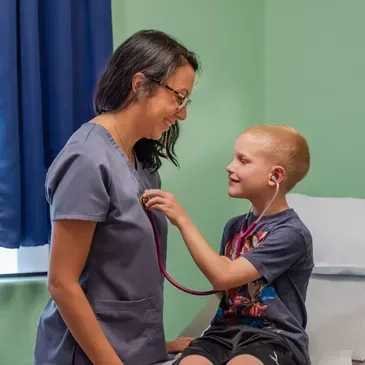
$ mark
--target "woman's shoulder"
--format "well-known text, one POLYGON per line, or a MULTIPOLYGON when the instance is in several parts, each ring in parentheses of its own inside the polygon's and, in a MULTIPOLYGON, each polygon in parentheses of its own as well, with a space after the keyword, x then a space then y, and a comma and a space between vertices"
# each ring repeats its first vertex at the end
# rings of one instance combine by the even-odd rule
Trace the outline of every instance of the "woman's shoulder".
POLYGON ((111 178, 110 170, 108 160, 105 155, 104 149, 97 135, 93 136, 92 129, 93 125, 84 125, 74 132, 58 155, 52 163, 47 173, 45 184, 46 198, 52 208, 51 213, 52 219, 75 219, 103 221, 106 216, 110 200, 109 189, 111 178))
POLYGON ((101 129, 102 127, 94 123, 85 123, 78 128, 69 138, 52 163, 51 167, 58 163, 69 161, 69 160, 76 161, 77 159, 90 162, 93 161, 93 165, 97 166, 101 164, 105 164, 107 161, 105 157, 105 152, 108 142, 101 129))
POLYGON ((108 145, 108 138, 107 140, 108 133, 105 128, 95 123, 89 122, 82 125, 75 131, 73 133, 65 144, 64 149, 73 150, 73 149, 77 150, 78 149, 89 152, 91 154, 92 154, 100 150, 104 150, 106 145, 108 145))
POLYGON ((94 176, 96 174, 102 174, 105 178, 108 174, 109 168, 109 162, 105 152, 107 144, 107 142, 101 133, 95 129, 98 125, 90 123, 84 124, 72 134, 64 146, 53 161, 47 172, 46 182, 52 180, 61 178, 66 174, 74 174, 78 176, 82 175, 87 176, 87 175, 94 176))

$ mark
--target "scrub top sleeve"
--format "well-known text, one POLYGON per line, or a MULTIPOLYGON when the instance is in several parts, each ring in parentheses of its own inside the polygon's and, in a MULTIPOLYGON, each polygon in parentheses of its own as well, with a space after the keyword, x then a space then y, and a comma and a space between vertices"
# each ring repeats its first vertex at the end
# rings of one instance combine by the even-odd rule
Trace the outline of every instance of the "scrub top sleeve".
POLYGON ((46 183, 46 197, 50 205, 50 213, 52 221, 65 219, 82 220, 101 222, 105 220, 109 207, 110 198, 108 192, 109 171, 105 155, 99 149, 97 154, 89 147, 81 142, 77 144, 66 146, 54 161, 47 174, 46 183))

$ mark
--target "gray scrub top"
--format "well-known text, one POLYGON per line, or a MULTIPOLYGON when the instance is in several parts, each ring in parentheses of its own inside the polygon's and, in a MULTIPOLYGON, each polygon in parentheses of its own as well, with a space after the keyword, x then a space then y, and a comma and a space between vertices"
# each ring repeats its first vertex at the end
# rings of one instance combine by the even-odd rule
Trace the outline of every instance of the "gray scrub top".
MULTIPOLYGON (((125 365, 148 365, 169 359, 166 352, 163 322, 163 278, 159 270, 152 225, 139 199, 145 189, 160 188, 161 183, 158 173, 152 173, 146 169, 137 161, 137 168, 133 167, 125 155, 105 128, 95 123, 86 123, 74 133, 49 169, 46 180, 46 196, 50 206, 52 220, 71 219, 97 221, 96 227, 87 261, 80 278, 80 283, 103 331, 118 355, 125 365)), ((91 365, 90 361, 71 335, 62 318, 54 301, 50 299, 41 316, 38 328, 35 349, 35 365, 91 365)), ((166 261, 167 219, 159 212, 154 212, 158 225, 161 241, 163 261, 166 261)))

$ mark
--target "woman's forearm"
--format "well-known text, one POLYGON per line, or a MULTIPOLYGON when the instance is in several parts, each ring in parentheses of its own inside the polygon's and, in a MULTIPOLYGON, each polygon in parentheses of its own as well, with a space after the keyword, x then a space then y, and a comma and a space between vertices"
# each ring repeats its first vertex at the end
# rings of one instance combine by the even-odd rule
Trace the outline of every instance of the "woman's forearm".
POLYGON ((73 284, 61 286, 54 286, 49 283, 49 292, 57 305, 60 313, 68 328, 77 342, 94 365, 123 365, 123 364, 104 334, 88 301, 78 282, 73 284))

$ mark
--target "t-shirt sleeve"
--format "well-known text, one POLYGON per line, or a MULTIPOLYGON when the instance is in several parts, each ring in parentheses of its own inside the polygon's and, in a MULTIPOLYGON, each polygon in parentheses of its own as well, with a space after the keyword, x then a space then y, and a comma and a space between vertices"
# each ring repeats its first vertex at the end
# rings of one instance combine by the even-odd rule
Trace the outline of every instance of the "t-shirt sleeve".
POLYGON ((108 169, 101 156, 98 156, 83 144, 67 145, 57 157, 51 166, 47 174, 46 183, 46 197, 50 205, 50 210, 51 220, 72 219, 86 220, 100 222, 105 220, 109 207, 108 181, 109 181, 108 169))
POLYGON ((259 271, 269 284, 283 273, 289 269, 297 267, 302 262, 306 260, 306 245, 303 234, 299 230, 292 227, 280 227, 266 237, 264 241, 250 251, 242 255, 245 258, 259 271))

